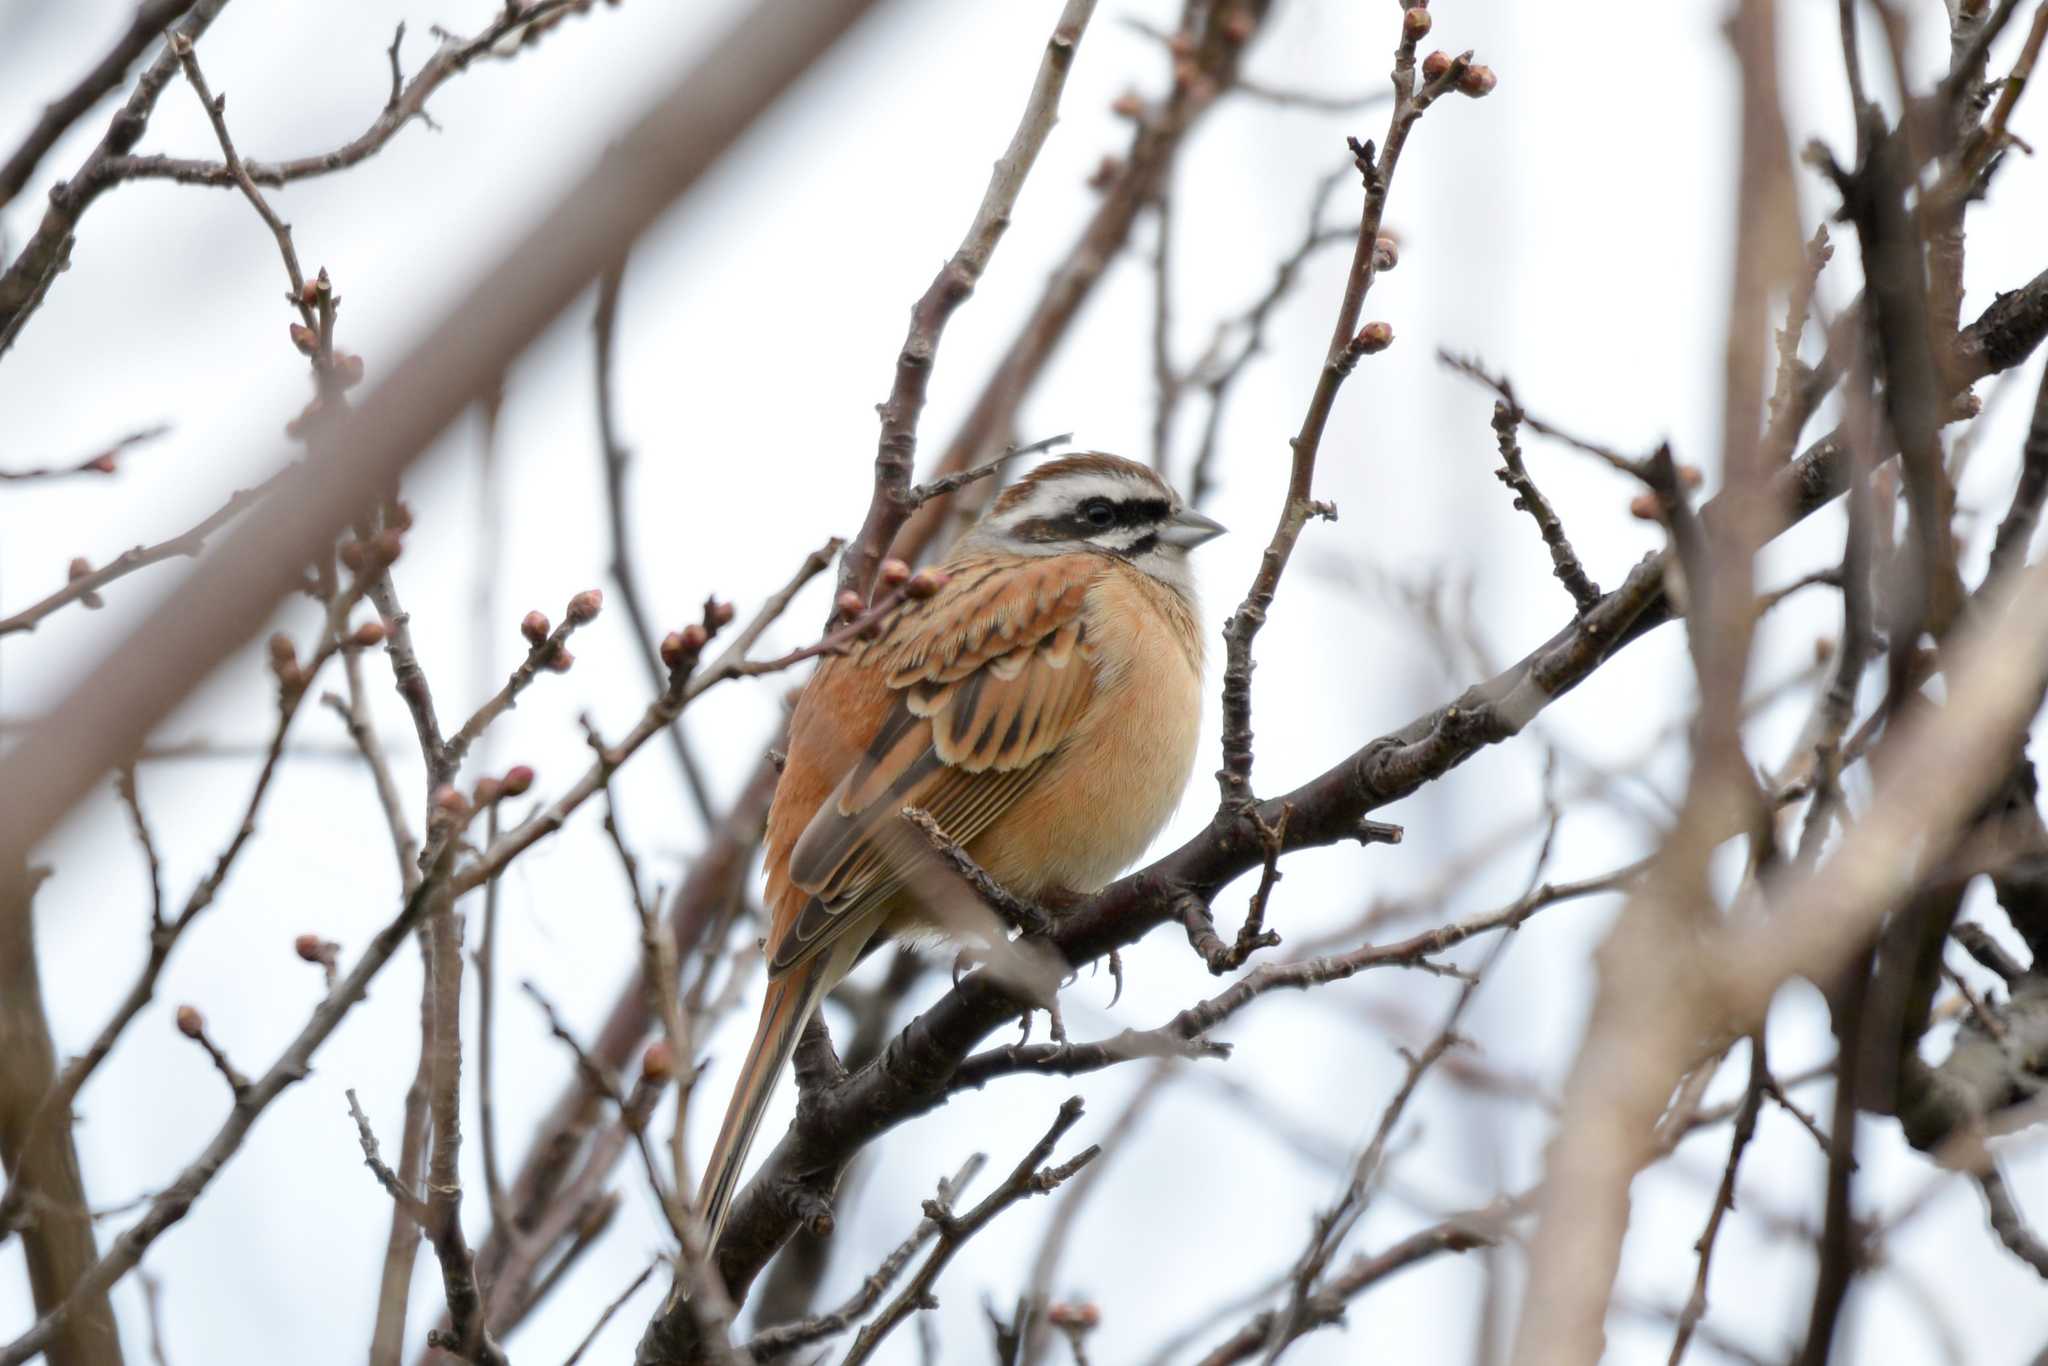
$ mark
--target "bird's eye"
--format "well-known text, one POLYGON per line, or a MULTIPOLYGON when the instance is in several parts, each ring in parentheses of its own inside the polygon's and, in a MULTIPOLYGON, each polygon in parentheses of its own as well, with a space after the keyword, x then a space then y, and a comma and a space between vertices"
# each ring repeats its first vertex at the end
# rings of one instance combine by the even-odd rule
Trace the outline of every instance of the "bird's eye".
POLYGON ((1081 508, 1081 515, 1095 528, 1106 528, 1115 522, 1115 511, 1109 500, 1102 498, 1094 498, 1085 502, 1081 508))

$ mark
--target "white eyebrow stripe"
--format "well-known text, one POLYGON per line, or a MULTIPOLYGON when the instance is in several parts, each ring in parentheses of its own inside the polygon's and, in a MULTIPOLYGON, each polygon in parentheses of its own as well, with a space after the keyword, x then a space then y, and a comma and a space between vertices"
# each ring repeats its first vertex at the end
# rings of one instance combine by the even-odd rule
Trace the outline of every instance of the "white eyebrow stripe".
POLYGON ((1078 506, 1089 498, 1104 497, 1115 503, 1135 499, 1170 501, 1166 490, 1148 481, 1092 472, 1088 474, 1048 482, 1037 487, 1010 520, 1019 521, 1048 516, 1078 506))

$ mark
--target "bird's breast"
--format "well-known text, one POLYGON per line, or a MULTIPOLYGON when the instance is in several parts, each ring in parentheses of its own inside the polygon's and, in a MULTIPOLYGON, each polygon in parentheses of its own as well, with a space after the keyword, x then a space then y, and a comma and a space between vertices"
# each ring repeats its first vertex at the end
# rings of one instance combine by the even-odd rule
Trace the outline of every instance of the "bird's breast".
POLYGON ((1118 569, 1092 587, 1084 614, 1085 636, 1097 676, 1096 693, 1080 726, 1049 762, 1049 771, 969 851, 1000 883, 1028 897, 1053 888, 1090 893, 1112 880, 1142 855, 1176 810, 1190 779, 1201 729, 1201 642, 1193 614, 1174 594, 1132 570, 1118 569))

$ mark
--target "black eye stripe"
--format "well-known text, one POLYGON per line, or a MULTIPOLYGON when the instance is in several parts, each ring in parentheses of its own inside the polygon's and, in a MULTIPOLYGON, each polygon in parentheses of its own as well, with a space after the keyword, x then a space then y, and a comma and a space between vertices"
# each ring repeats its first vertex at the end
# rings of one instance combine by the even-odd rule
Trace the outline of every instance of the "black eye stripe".
POLYGON ((1089 511, 1097 505, 1107 503, 1113 519, 1101 527, 1130 527, 1150 525, 1165 520, 1170 514, 1170 504, 1163 498, 1142 498, 1109 499, 1098 496, 1083 501, 1072 516, 1064 520, 1093 529, 1100 529, 1088 516, 1089 511))
POLYGON ((1172 510, 1168 499, 1155 497, 1112 499, 1099 495, 1092 495, 1079 501, 1066 511, 1054 516, 1034 518, 1015 525, 1011 533, 1024 541, 1047 542, 1074 540, 1085 541, 1115 530, 1153 527, 1169 519, 1172 510), (1109 521, 1098 524, 1090 519, 1088 512, 1098 504, 1107 504, 1112 515, 1109 521))

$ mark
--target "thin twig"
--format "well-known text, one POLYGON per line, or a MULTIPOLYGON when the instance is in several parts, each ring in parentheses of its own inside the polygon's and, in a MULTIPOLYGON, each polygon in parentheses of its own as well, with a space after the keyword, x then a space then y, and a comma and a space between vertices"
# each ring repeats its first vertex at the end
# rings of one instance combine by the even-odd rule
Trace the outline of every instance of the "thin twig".
POLYGON ((186 531, 155 544, 134 547, 95 570, 68 581, 66 586, 12 615, 0 619, 0 636, 34 629, 41 620, 67 604, 97 595, 99 589, 137 570, 176 557, 198 557, 210 537, 283 482, 290 474, 289 468, 252 487, 235 491, 222 507, 186 531))
MULTIPOLYGON (((336 628, 362 593, 361 580, 335 598, 312 658, 304 665, 293 663, 289 681, 280 683, 277 719, 258 774, 243 805, 239 824, 205 876, 197 883, 174 918, 164 920, 153 871, 153 898, 148 957, 118 1006, 85 1051, 71 1059, 31 1116, 26 1131, 32 1134, 59 1115, 67 1115, 76 1096, 145 1005, 154 997, 156 984, 177 943, 196 918, 211 906, 257 829, 257 819, 276 774, 290 727, 316 673, 336 649, 336 628)), ((25 1192, 16 1178, 0 1198, 0 1228, 11 1228, 19 1217, 25 1192)), ((130 807, 138 819, 140 808, 130 807)))
POLYGON ((1095 0, 1066 0, 1046 47, 1029 96, 1006 151, 995 164, 987 190, 963 239, 914 307, 907 335, 898 355, 891 392, 879 410, 881 419, 872 498, 862 527, 846 551, 839 577, 839 592, 853 592, 865 603, 889 544, 916 507, 907 500, 912 487, 918 427, 940 341, 952 313, 973 293, 1011 219, 1017 199, 1053 126, 1069 69, 1095 7, 1095 0))
POLYGON ((1222 690, 1223 729, 1222 765, 1218 772, 1221 805, 1234 815, 1252 803, 1253 735, 1251 725, 1252 650, 1298 538, 1311 517, 1335 518, 1335 507, 1313 499, 1313 479, 1318 452, 1339 391, 1361 357, 1390 345, 1393 331, 1385 326, 1358 328, 1363 305, 1379 268, 1378 239, 1388 194, 1410 132, 1432 102, 1453 88, 1466 69, 1467 58, 1456 58, 1440 76, 1417 87, 1415 49, 1419 33, 1404 23, 1392 75, 1395 101, 1384 146, 1376 152, 1369 143, 1353 146, 1365 187, 1360 222, 1347 284, 1317 383, 1293 445, 1289 479, 1281 515, 1248 592, 1225 627, 1226 654, 1222 690))
POLYGON ((1058 1140, 1082 1118, 1083 1104, 1077 1095, 1064 1102, 1053 1124, 1000 1185, 964 1215, 955 1215, 947 1202, 937 1199, 925 1202, 926 1216, 936 1225, 938 1244, 898 1296, 872 1321, 861 1330, 841 1366, 857 1366, 868 1359, 886 1335, 931 1298, 931 1290, 944 1268, 961 1246, 1011 1205, 1035 1195, 1050 1193, 1096 1157, 1101 1149, 1092 1145, 1057 1166, 1046 1165, 1058 1140))
POLYGON ((1710 1265, 1719 1232, 1726 1215, 1734 1209, 1738 1171, 1745 1152, 1754 1135, 1769 1074, 1764 1060, 1762 1035, 1750 1038, 1751 1062, 1749 1080, 1735 1115, 1729 1155, 1704 1229, 1695 1244, 1698 1262, 1693 1288, 1678 1318, 1674 1340, 1668 1359, 1668 1366, 1678 1366, 1707 1309, 1707 1290, 1710 1265))
MULTIPOLYGON (((773 1361, 797 1349, 844 1332, 875 1306, 909 1263, 910 1259, 939 1233, 938 1221, 926 1216, 903 1242, 890 1251, 847 1300, 834 1310, 795 1322, 775 1326, 757 1334, 744 1345, 743 1351, 755 1362, 773 1361)), ((970 1157, 952 1178, 939 1180, 937 1203, 949 1210, 987 1160, 978 1152, 970 1157)))
POLYGON ((345 1093, 351 1115, 356 1125, 365 1163, 398 1207, 407 1217, 424 1226, 428 1216, 425 1204, 381 1158, 380 1147, 368 1118, 361 1108, 354 1088, 346 1088, 345 1093))
MULTIPOLYGON (((657 636, 641 590, 627 513, 626 478, 631 455, 620 434, 616 417, 614 371, 618 311, 625 261, 623 257, 600 277, 593 323, 594 392, 612 546, 610 571, 639 644, 637 653, 653 687, 663 686, 664 674, 656 647, 657 636)), ((715 810, 697 758, 688 740, 682 717, 677 717, 669 726, 670 746, 690 797, 707 830, 716 823, 715 810)))
POLYGON ((160 423, 125 434, 102 446, 92 454, 70 464, 15 470, 0 470, 0 482, 28 482, 51 481, 86 475, 101 476, 115 474, 118 469, 117 456, 130 448, 160 439, 171 431, 170 425, 160 423))
MULTIPOLYGON (((278 162, 247 162, 244 173, 256 184, 276 187, 349 169, 379 152, 411 121, 431 122, 425 106, 446 82, 480 60, 505 60, 530 46, 519 37, 527 33, 537 36, 552 31, 561 16, 590 12, 597 0, 531 0, 515 14, 503 14, 470 38, 446 34, 434 54, 401 86, 398 54, 403 25, 386 55, 393 75, 392 95, 365 131, 337 148, 278 162)), ((117 156, 108 159, 98 172, 112 184, 128 180, 167 179, 178 183, 226 188, 238 183, 234 172, 221 162, 163 156, 117 156)))
POLYGON ((201 71, 191 40, 173 32, 169 45, 203 106, 215 132, 229 174, 273 234, 290 283, 289 301, 300 313, 303 324, 310 329, 318 327, 318 320, 305 293, 306 282, 293 243, 291 227, 277 215, 247 173, 235 148, 225 120, 226 95, 213 96, 201 71))
POLYGON ((1504 399, 1495 403, 1492 422, 1503 466, 1494 471, 1495 477, 1515 495, 1514 507, 1529 514, 1552 558, 1554 575, 1564 584, 1580 614, 1594 609, 1602 592, 1587 576, 1557 514, 1528 473, 1515 435, 1522 418, 1519 408, 1504 399))
POLYGON ((649 1263, 619 1295, 607 1305, 589 1331, 565 1361, 563 1366, 576 1366, 612 1318, 647 1282, 655 1271, 665 1263, 658 1260, 649 1263))

